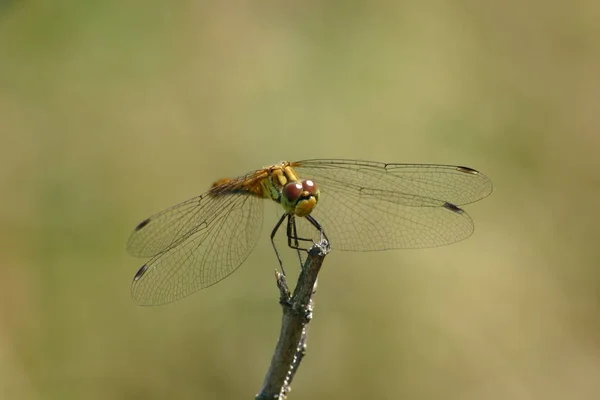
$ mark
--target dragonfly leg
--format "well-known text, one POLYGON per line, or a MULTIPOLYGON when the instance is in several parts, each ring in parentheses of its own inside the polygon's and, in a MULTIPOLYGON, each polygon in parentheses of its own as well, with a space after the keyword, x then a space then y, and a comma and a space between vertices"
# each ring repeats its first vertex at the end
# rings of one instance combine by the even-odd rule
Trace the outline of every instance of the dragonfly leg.
POLYGON ((295 216, 290 214, 288 217, 287 230, 288 242, 288 246, 296 249, 299 259, 301 267, 303 263, 302 257, 300 251, 300 244, 299 242, 300 238, 298 238, 296 223, 295 216), (293 246, 291 244, 293 238, 293 246))
MULTIPOLYGON (((311 238, 306 238, 298 237, 296 227, 295 219, 291 220, 293 221, 288 220, 287 232, 288 240, 288 246, 293 249, 304 251, 308 252, 308 249, 300 246, 300 241, 302 241, 314 243, 311 238)), ((290 217, 294 218, 293 216, 290 217)))
POLYGON ((276 234, 284 220, 288 215, 287 213, 284 213, 279 220, 272 231, 270 236, 271 242, 273 247, 279 263, 283 274, 284 276, 286 275, 282 260, 276 247, 274 239, 276 234))
POLYGON ((316 228, 319 230, 320 234, 320 241, 323 241, 324 238, 328 243, 329 241, 329 240, 322 226, 315 218, 310 215, 305 216, 309 222, 316 228))

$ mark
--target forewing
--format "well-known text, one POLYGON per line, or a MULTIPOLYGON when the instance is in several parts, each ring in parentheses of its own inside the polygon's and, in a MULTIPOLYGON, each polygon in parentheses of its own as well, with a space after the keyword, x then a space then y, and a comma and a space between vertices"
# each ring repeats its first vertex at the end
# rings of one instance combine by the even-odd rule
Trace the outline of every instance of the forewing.
POLYGON ((491 181, 481 173, 465 167, 438 165, 389 164, 375 162, 346 160, 306 160, 292 164, 303 179, 314 179, 320 189, 320 200, 312 214, 322 225, 331 242, 332 247, 343 250, 364 251, 397 248, 418 248, 439 246, 457 242, 471 235, 473 231, 473 221, 458 205, 471 203, 489 195, 492 190, 491 181))
POLYGON ((184 205, 182 213, 176 213, 179 223, 166 226, 177 226, 170 230, 168 235, 157 241, 147 238, 139 243, 151 243, 145 247, 156 249, 167 244, 166 249, 156 255, 138 271, 132 285, 132 296, 135 302, 142 305, 156 305, 168 303, 184 297, 196 291, 214 284, 228 276, 240 266, 256 245, 263 220, 263 206, 259 197, 241 193, 230 193, 215 197, 209 196, 199 200, 210 203, 199 210, 197 206, 188 211, 184 205), (184 219, 183 215, 192 216, 193 222, 184 219), (207 218, 198 218, 200 212, 207 218))
POLYGON ((215 187, 203 194, 164 210, 140 222, 131 235, 127 244, 127 251, 133 256, 146 258, 153 257, 178 245, 191 236, 204 225, 209 224, 221 210, 231 204, 231 197, 215 195, 228 193, 238 195, 255 196, 248 188, 258 184, 263 172, 259 170, 233 179, 224 179, 215 187))
POLYGON ((222 206, 226 199, 211 197, 208 192, 162 211, 150 217, 138 224, 127 243, 127 250, 131 255, 139 257, 153 257, 165 251, 186 239, 198 230, 201 226, 209 221, 215 210, 222 206))

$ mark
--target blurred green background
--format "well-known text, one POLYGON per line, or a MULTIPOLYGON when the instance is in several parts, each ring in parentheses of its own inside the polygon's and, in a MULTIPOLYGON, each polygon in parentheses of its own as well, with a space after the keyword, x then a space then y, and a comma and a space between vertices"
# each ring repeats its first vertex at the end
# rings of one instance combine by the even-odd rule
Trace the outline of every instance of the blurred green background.
POLYGON ((598 239, 600 184, 600 3, 593 1, 414 2, 358 1, 83 1, 3 0, 0 6, 0 399, 250 399, 260 389, 278 334, 281 313, 273 280, 274 260, 266 227, 278 212, 270 203, 259 246, 238 272, 221 284, 165 307, 139 308, 130 299, 130 281, 143 261, 128 256, 123 247, 134 225, 152 213, 205 191, 215 179, 237 175, 283 160, 330 157, 402 162, 459 164, 477 168, 494 180, 495 192, 486 200, 466 207, 477 227, 471 239, 443 248, 358 254, 332 252, 322 271, 306 356, 293 384, 292 399, 600 399, 600 277, 598 239))

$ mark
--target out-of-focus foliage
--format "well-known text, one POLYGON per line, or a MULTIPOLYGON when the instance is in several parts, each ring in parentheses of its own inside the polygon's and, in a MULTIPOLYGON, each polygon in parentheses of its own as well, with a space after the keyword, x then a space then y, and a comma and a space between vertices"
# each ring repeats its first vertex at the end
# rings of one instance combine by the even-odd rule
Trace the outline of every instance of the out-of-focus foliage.
POLYGON ((216 179, 245 172, 284 159, 336 157, 389 161, 464 164, 484 171, 496 184, 492 197, 467 207, 478 228, 471 239, 445 248, 363 254, 331 253, 322 273, 307 355, 294 382, 291 399, 600 399, 600 260, 598 246, 600 183, 600 39, 600 3, 592 1, 424 2, 126 1, 0 1, 0 399, 250 399, 259 389, 278 335, 280 312, 272 273, 276 265, 266 231, 279 210, 268 204, 263 240, 241 269, 223 283, 176 303, 158 308, 137 308, 130 299, 129 284, 141 262, 126 255, 123 244, 137 222, 156 211, 202 192, 216 179))

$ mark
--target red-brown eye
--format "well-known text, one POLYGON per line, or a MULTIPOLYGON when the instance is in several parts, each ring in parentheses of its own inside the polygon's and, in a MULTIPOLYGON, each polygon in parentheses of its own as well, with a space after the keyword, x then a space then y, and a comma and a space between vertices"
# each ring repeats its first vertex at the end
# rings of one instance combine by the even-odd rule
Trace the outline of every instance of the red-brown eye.
POLYGON ((302 186, 303 190, 308 192, 311 195, 316 195, 318 191, 318 188, 316 184, 311 180, 307 179, 302 181, 302 186))
POLYGON ((295 202, 301 195, 303 191, 303 185, 298 182, 291 182, 286 185, 282 190, 282 194, 285 198, 287 200, 290 202, 295 202))

